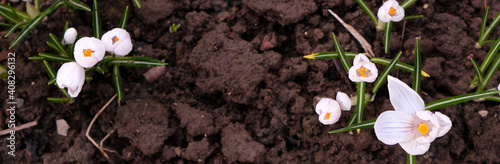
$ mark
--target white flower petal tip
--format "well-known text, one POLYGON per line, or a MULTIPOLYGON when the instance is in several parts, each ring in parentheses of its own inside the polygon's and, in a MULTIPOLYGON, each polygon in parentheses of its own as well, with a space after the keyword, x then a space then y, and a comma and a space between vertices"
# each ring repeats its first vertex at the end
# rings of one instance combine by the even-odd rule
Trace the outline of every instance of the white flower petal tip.
MULTIPOLYGON (((497 89, 500 90, 500 84, 499 84, 497 89)), ((499 95, 500 95, 500 94, 499 93, 499 95)))
POLYGON ((68 89, 68 93, 72 98, 77 97, 81 90, 83 86, 85 79, 85 72, 84 68, 75 62, 67 62, 62 65, 59 69, 57 73, 56 81, 57 85, 61 88, 66 88, 68 89))
POLYGON ((105 49, 103 44, 102 44, 101 40, 91 37, 84 37, 80 39, 75 43, 74 52, 74 57, 77 63, 83 67, 88 68, 92 67, 100 61, 102 60, 105 54, 105 49))
POLYGON ((378 76, 378 70, 375 65, 375 64, 370 61, 364 54, 358 54, 355 58, 353 64, 353 65, 349 70, 349 79, 354 82, 367 82, 371 83, 375 81, 378 76))
POLYGON ((316 112, 319 116, 319 121, 325 125, 330 125, 335 123, 339 120, 341 113, 340 107, 338 102, 330 98, 322 98, 318 103, 316 106, 316 112))
POLYGON ((438 137, 445 135, 450 129, 452 125, 451 120, 445 115, 439 112, 433 113, 430 111, 425 110, 424 103, 419 95, 403 82, 391 76, 388 76, 388 84, 390 101, 395 109, 395 111, 385 111, 378 117, 374 125, 374 130, 378 139, 384 143, 389 145, 393 145, 397 143, 410 155, 421 155, 428 151, 431 142, 432 142, 438 137))
POLYGON ((75 28, 71 27, 72 28, 69 28, 65 31, 64 36, 64 43, 67 44, 72 44, 74 43, 78 33, 77 32, 75 28))
POLYGON ((347 94, 342 92, 338 92, 336 96, 336 101, 339 103, 341 110, 345 111, 349 111, 350 110, 352 105, 352 101, 351 100, 347 94))
POLYGON ((403 8, 399 4, 396 0, 389 0, 385 2, 384 3, 379 9, 377 15, 380 20, 384 22, 391 22, 389 21, 397 22, 401 21, 404 17, 405 16, 405 12, 403 8))
POLYGON ((124 56, 130 53, 133 47, 131 40, 130 35, 126 30, 119 28, 114 28, 103 35, 101 39, 102 41, 105 46, 106 51, 113 53, 117 55, 124 56))

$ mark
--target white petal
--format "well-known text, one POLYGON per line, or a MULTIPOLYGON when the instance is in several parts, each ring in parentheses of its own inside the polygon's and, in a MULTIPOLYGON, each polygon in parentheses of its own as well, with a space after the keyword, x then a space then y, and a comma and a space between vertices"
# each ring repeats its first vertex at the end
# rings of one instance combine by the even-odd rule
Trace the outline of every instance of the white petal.
POLYGON ((391 20, 395 22, 399 22, 400 21, 404 18, 405 14, 405 12, 403 8, 398 4, 398 5, 394 7, 396 11, 397 15, 398 16, 393 16, 391 20))
MULTIPOLYGON (((500 83, 498 86, 498 90, 500 90, 500 83)), ((500 94, 499 93, 499 95, 500 95, 500 94)))
POLYGON ((349 79, 354 82, 359 82, 363 81, 361 77, 357 76, 357 70, 363 65, 357 64, 359 65, 353 65, 349 70, 349 79))
MULTIPOLYGON (((127 45, 132 45, 130 41, 130 35, 126 30, 119 28, 115 28, 105 33, 101 38, 101 39, 105 46, 106 50, 106 51, 116 53, 116 49, 119 47, 126 48, 129 46, 127 45), (119 38, 118 39, 118 41, 113 43, 115 37, 119 38), (126 45, 121 46, 124 42, 126 45)), ((118 53, 123 54, 120 56, 124 56, 123 53, 124 53, 129 49, 124 49, 126 50, 119 50, 120 52, 118 53)), ((125 55, 128 54, 127 52, 125 55)))
POLYGON ((128 40, 125 40, 119 45, 115 48, 114 53, 117 55, 123 56, 128 55, 131 51, 133 47, 132 43, 130 39, 126 39, 128 40))
POLYGON ((375 64, 369 61, 367 62, 358 62, 357 64, 352 66, 349 70, 349 79, 354 82, 366 82, 371 83, 375 81, 378 75, 378 70, 375 65, 375 64), (360 69, 362 67, 366 68, 369 72, 366 77, 358 76, 358 69, 360 69))
POLYGON ((335 109, 337 110, 329 111, 325 111, 319 115, 319 120, 322 124, 326 125, 330 125, 336 123, 339 119, 341 115, 341 110, 338 108, 335 109), (325 117, 327 113, 330 113, 330 115, 328 119, 325 117))
POLYGON ((404 112, 392 111, 385 111, 378 117, 374 125, 374 130, 378 139, 384 143, 388 145, 394 145, 394 144, 407 141, 412 140, 415 135, 415 131, 416 131, 414 122, 415 118, 411 115, 404 112))
POLYGON ((65 31, 64 36, 64 40, 65 44, 72 44, 74 43, 78 33, 77 32, 75 28, 71 27, 72 28, 69 28, 65 31))
POLYGON ((434 141, 437 137, 438 133, 438 127, 431 127, 428 133, 425 135, 420 136, 415 139, 418 142, 423 144, 424 143, 430 143, 434 141))
POLYGON ((427 110, 422 110, 424 111, 417 111, 416 113, 417 117, 421 119, 422 120, 426 121, 430 121, 433 125, 439 126, 439 122, 437 116, 433 113, 432 112, 427 110))
POLYGON ((339 103, 341 110, 345 111, 349 111, 351 109, 352 103, 352 102, 348 95, 342 92, 338 92, 336 96, 336 101, 339 103))
POLYGON ((109 32, 104 33, 101 38, 101 40, 104 46, 105 46, 105 50, 108 52, 113 52, 114 50, 112 39, 115 35, 116 37, 116 33, 112 31, 107 31, 109 32))
POLYGON ((322 98, 317 104, 315 110, 317 114, 321 114, 326 112, 330 112, 338 110, 340 108, 338 102, 330 98, 322 98))
POLYGON ((364 54, 360 53, 361 54, 356 55, 353 61, 353 65, 356 65, 361 62, 370 62, 370 61, 364 54))
POLYGON ((449 117, 439 112, 436 112, 435 114, 437 117, 440 123, 439 132, 437 136, 438 137, 444 136, 451 128, 452 127, 452 123, 449 117))
POLYGON ((363 66, 368 69, 372 74, 368 76, 367 76, 365 81, 369 83, 371 83, 375 81, 377 79, 378 75, 378 69, 377 69, 375 64, 371 62, 368 63, 363 66))
POLYGON ((411 140, 407 142, 403 142, 399 143, 400 145, 408 154, 413 155, 421 155, 428 151, 430 147, 430 143, 421 143, 415 140, 411 140))
POLYGON ((68 94, 72 97, 77 97, 81 90, 83 86, 85 79, 85 72, 84 68, 75 62, 68 62, 63 64, 60 68, 57 73, 56 80, 56 82, 60 88, 68 88, 68 94))
POLYGON ((395 109, 396 111, 400 111, 405 112, 409 114, 415 114, 416 111, 422 111, 426 108, 424 102, 420 96, 413 90, 407 85, 398 79, 391 76, 388 76, 388 85, 389 95, 391 103, 395 109))
POLYGON ((80 39, 75 43, 74 52, 74 57, 77 63, 81 65, 82 67, 89 68, 94 66, 98 62, 103 59, 103 58, 105 54, 105 48, 101 40, 91 37, 84 37, 80 39), (84 55, 83 51, 87 49, 91 49, 90 50, 94 51, 90 57, 84 57, 84 55))

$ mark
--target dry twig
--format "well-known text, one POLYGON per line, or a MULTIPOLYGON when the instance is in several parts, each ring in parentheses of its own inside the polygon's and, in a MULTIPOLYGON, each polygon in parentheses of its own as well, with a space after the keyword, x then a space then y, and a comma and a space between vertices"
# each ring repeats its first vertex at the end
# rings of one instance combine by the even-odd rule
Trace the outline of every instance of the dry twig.
POLYGON ((90 130, 92 127, 94 123, 99 116, 110 103, 116 98, 117 94, 115 94, 98 112, 94 117, 88 127, 86 133, 86 137, 94 144, 107 159, 110 160, 109 156, 107 154, 102 147, 98 145, 96 141, 91 138, 89 134, 90 130))
POLYGON ((17 131, 28 128, 32 127, 36 125, 37 125, 38 118, 37 120, 24 124, 23 124, 19 126, 17 126, 14 128, 5 129, 0 131, 0 136, 2 136, 6 134, 9 134, 11 130, 17 131))
POLYGON ((372 47, 357 30, 350 25, 346 23, 335 13, 331 10, 329 8, 328 12, 336 18, 351 34, 356 38, 363 48, 369 57, 375 57, 372 47))

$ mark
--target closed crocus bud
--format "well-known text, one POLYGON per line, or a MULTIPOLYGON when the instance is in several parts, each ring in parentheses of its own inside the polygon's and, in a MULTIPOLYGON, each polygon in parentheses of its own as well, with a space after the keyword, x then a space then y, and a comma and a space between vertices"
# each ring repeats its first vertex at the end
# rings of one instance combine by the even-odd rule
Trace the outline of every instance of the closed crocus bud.
POLYGON ((72 44, 74 43, 78 33, 77 32, 75 28, 71 27, 72 28, 69 28, 65 31, 64 36, 64 40, 65 44, 72 44))
POLYGON ((366 82, 371 83, 375 81, 378 76, 378 70, 375 65, 375 64, 370 61, 364 54, 358 54, 354 59, 353 66, 350 68, 349 73, 349 79, 354 82, 366 82))
POLYGON ((57 85, 61 88, 67 88, 68 90, 68 94, 72 97, 74 98, 78 96, 78 95, 82 89, 85 79, 85 72, 84 68, 75 62, 67 62, 62 65, 59 69, 57 73, 56 81, 57 85))
POLYGON ((74 49, 74 57, 77 63, 83 67, 88 68, 92 67, 98 62, 103 59, 105 52, 105 48, 101 40, 91 37, 83 37, 76 42, 74 49))
POLYGON ((348 95, 342 92, 338 92, 336 96, 336 101, 339 103, 341 110, 345 111, 349 111, 351 109, 352 103, 352 102, 348 95))
POLYGON ((131 51, 133 47, 131 40, 130 35, 126 30, 119 28, 115 28, 112 30, 107 32, 103 35, 101 39, 104 45, 105 45, 106 51, 122 56, 128 55, 131 51))
POLYGON ((319 121, 325 125, 330 125, 336 123, 339 119, 341 115, 341 112, 340 107, 338 102, 330 98, 323 98, 317 103, 316 108, 316 113, 319 114, 319 121))
POLYGON ((389 0, 385 2, 384 3, 379 9, 377 15, 380 20, 384 22, 388 22, 390 21, 397 22, 401 21, 404 17, 405 13, 404 9, 399 4, 396 0, 389 0))

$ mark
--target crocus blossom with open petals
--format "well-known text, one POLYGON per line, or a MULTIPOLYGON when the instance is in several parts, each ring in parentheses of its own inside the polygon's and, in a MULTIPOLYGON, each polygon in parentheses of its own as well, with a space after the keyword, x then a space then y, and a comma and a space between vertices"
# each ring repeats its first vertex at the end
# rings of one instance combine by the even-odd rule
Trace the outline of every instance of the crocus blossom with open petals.
POLYGON ((99 39, 91 37, 83 37, 76 42, 74 49, 74 57, 77 63, 83 67, 88 68, 93 67, 98 62, 102 60, 105 54, 105 48, 103 43, 99 39))
POLYGON ((341 115, 341 112, 340 107, 338 102, 330 98, 323 98, 317 103, 316 108, 316 113, 319 114, 319 121, 325 125, 330 125, 336 123, 339 119, 341 115))
POLYGON ((78 33, 77 32, 75 28, 71 27, 72 28, 69 28, 65 31, 64 36, 64 43, 67 44, 72 44, 74 43, 78 33))
POLYGON ((107 51, 113 53, 117 55, 124 56, 130 53, 133 47, 131 40, 130 35, 127 31, 121 28, 115 28, 110 31, 109 31, 104 34, 103 35, 101 39, 105 46, 106 50, 107 51))
POLYGON ((378 75, 378 70, 375 65, 375 64, 370 61, 364 54, 359 54, 354 58, 353 65, 349 70, 349 79, 354 82, 368 82, 370 83, 375 81, 378 75))
POLYGON ((77 97, 80 92, 82 89, 85 79, 85 72, 84 68, 75 62, 67 62, 62 65, 59 69, 57 73, 56 81, 57 85, 61 88, 66 88, 68 89, 68 93, 72 98, 77 97))
POLYGON ((352 105, 352 101, 351 100, 347 94, 342 92, 338 92, 336 96, 336 101, 339 103, 341 110, 345 111, 349 111, 350 110, 352 105))
POLYGON ((375 123, 374 128, 377 138, 384 143, 388 145, 393 145, 399 143, 402 148, 410 155, 421 155, 428 151, 431 142, 432 142, 438 137, 445 135, 450 129, 452 125, 451 120, 445 115, 439 112, 434 113, 425 109, 425 105, 423 99, 413 90, 407 85, 401 81, 391 76, 388 76, 388 85, 390 101, 396 111, 385 111, 378 117, 375 123))
POLYGON ((401 21, 404 17, 405 16, 405 12, 403 8, 399 4, 396 0, 389 0, 385 2, 384 3, 379 9, 377 15, 380 20, 384 22, 388 22, 390 21, 397 22, 401 21))

